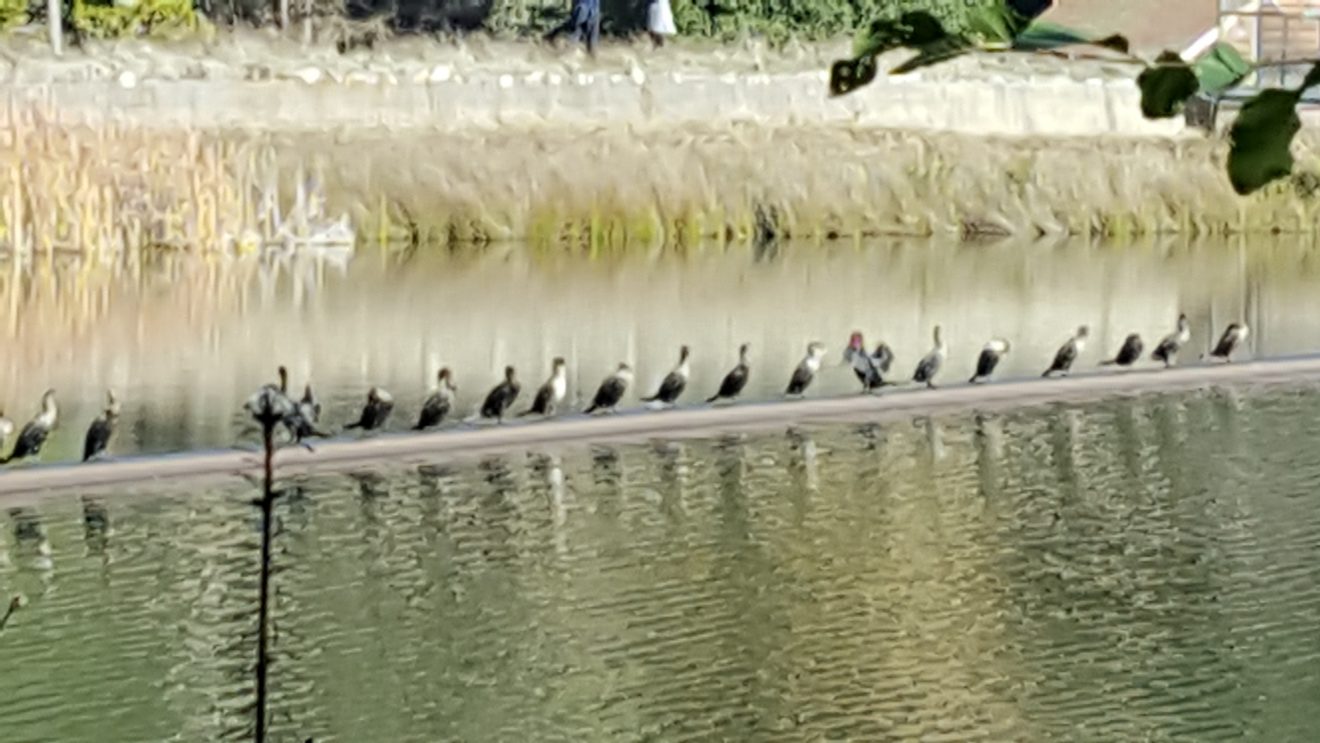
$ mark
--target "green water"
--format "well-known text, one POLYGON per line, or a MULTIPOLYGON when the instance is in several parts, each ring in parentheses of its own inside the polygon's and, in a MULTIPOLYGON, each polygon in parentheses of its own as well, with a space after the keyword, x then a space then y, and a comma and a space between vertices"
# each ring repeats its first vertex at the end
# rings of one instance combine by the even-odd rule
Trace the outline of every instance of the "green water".
MULTIPOLYGON (((999 414, 970 414, 894 424, 783 431, 718 439, 535 452, 457 465, 412 465, 290 481, 277 509, 271 678, 273 741, 406 741, 1228 740, 1311 741, 1318 737, 1311 706, 1320 696, 1320 459, 1311 434, 1320 399, 1310 388, 1218 390, 999 414)), ((22 592, 30 599, 0 636, 0 737, 7 741, 237 741, 250 736, 259 534, 250 484, 53 497, 10 509, 0 537, 0 593, 22 592)))

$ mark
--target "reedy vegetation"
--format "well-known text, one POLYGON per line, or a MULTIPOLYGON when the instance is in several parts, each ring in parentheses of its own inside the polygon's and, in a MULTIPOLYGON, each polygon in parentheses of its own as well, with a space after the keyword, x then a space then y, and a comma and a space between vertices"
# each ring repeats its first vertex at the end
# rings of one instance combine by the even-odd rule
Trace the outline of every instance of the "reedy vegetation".
MULTIPOLYGON (((39 116, 24 115, 0 131, 0 153, 0 251, 17 247, 23 256, 63 251, 118 254, 152 246, 229 253, 307 233, 309 223, 326 214, 347 214, 360 239, 380 243, 453 244, 529 239, 539 245, 588 252, 713 239, 738 242, 775 236, 822 240, 863 236, 997 233, 1106 235, 1313 232, 1320 223, 1320 187, 1304 175, 1248 200, 1237 197, 1220 171, 1227 144, 1212 138, 1008 138, 816 126, 770 128, 747 124, 655 130, 604 127, 590 137, 563 128, 392 132, 281 134, 57 125, 39 116), (610 167, 582 168, 583 162, 610 162, 610 167), (276 205, 293 205, 280 220, 276 205), (776 153, 772 168, 765 165, 766 152, 776 153)), ((1320 139, 1308 133, 1299 139, 1311 151, 1320 139)))

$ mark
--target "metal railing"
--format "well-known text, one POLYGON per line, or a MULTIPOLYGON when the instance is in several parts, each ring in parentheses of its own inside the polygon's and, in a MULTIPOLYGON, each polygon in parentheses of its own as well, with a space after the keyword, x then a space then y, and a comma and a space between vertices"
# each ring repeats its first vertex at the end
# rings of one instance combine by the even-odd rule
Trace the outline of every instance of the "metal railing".
MULTIPOLYGON (((1254 62, 1271 63, 1289 59, 1320 57, 1320 0, 1218 0, 1217 38, 1233 45, 1248 59, 1254 62)), ((1242 84, 1247 89, 1271 86, 1285 87, 1299 84, 1308 69, 1308 64, 1270 66, 1261 70, 1242 84)))

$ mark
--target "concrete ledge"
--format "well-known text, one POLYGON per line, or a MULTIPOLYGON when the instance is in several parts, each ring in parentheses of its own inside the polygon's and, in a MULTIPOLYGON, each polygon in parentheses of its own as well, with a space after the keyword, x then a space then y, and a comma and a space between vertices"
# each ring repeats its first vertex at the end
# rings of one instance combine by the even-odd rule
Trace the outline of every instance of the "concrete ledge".
MULTIPOLYGON (((437 462, 543 447, 557 447, 594 442, 619 442, 699 437, 785 426, 888 420, 971 409, 1009 409, 1063 402, 1079 402, 1117 396, 1194 389, 1212 385, 1279 384, 1320 378, 1320 354, 1302 357, 1222 365, 1197 365, 1177 368, 1089 374, 1060 379, 1021 379, 981 385, 964 385, 934 389, 902 389, 878 396, 853 396, 708 407, 703 406, 659 412, 633 411, 617 415, 593 417, 573 415, 549 421, 455 428, 432 433, 385 435, 364 440, 332 440, 319 445, 314 453, 288 447, 277 454, 277 473, 281 476, 302 472, 331 472, 372 465, 383 460, 437 462)), ((134 484, 141 486, 176 481, 260 474, 262 463, 259 453, 227 451, 133 458, 82 465, 49 465, 11 470, 0 474, 0 496, 7 502, 76 488, 82 490, 134 484)))

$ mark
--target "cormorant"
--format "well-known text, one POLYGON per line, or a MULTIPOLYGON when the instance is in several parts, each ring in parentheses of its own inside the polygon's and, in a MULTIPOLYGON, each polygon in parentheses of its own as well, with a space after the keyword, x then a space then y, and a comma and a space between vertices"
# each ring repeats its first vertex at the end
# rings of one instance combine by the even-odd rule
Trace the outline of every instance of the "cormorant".
POLYGON ((1138 361, 1144 348, 1143 342, 1139 334, 1133 333, 1127 336, 1117 355, 1112 359, 1101 362, 1102 366, 1116 365, 1124 367, 1128 367, 1138 361))
POLYGON ((597 391, 590 406, 584 412, 590 414, 600 410, 615 412, 617 405, 622 399, 633 379, 633 373, 629 365, 625 363, 620 363, 616 371, 602 382, 597 391))
POLYGON ((807 347, 807 351, 805 356, 796 368, 785 391, 785 396, 801 396, 811 384, 822 363, 825 351, 825 346, 818 342, 810 342, 807 347))
POLYGON ((1178 320, 1176 331, 1163 338, 1152 354, 1152 359, 1163 362, 1166 369, 1176 363, 1177 357, 1182 347, 1190 341, 1190 324, 1185 314, 1180 314, 1178 320))
POLYGON ((278 385, 265 384, 245 402, 244 408, 264 428, 272 428, 278 424, 283 423, 287 426, 290 417, 296 414, 296 405, 287 393, 288 383, 288 375, 286 367, 280 365, 277 370, 279 381, 278 385))
POLYGON ((736 366, 724 376, 718 391, 705 402, 710 403, 723 399, 732 400, 737 398, 745 387, 749 378, 749 367, 747 357, 750 344, 744 343, 739 347, 739 360, 736 366))
POLYGON ((41 449, 50 433, 58 424, 58 410, 53 389, 48 389, 42 396, 42 410, 23 427, 10 454, 1 463, 7 463, 39 455, 41 449))
POLYGON ((969 383, 976 383, 988 380, 998 365, 1003 355, 1007 354, 1011 349, 1010 341, 997 338, 989 340, 983 348, 978 358, 975 374, 970 378, 969 383))
POLYGON ((1214 359, 1221 359, 1227 363, 1231 361, 1231 355, 1249 334, 1249 329, 1245 324, 1231 323, 1228 327, 1209 356, 1214 359))
POLYGON ((943 339, 941 326, 936 325, 933 330, 934 347, 919 363, 913 375, 913 382, 926 384, 930 388, 936 387, 934 380, 940 371, 947 356, 947 347, 943 339))
POLYGON ((484 418, 493 418, 502 423, 504 415, 520 393, 521 387, 515 377, 515 369, 511 366, 505 366, 505 380, 499 384, 489 392, 480 409, 480 415, 484 418))
POLYGON ((565 360, 557 356, 553 361, 551 375, 538 391, 530 408, 520 413, 520 417, 530 415, 553 416, 566 396, 567 385, 565 360))
POLYGON ((375 430, 383 426, 393 409, 393 400, 391 395, 383 389, 373 386, 368 393, 366 402, 357 421, 346 426, 346 430, 360 428, 367 431, 375 430))
POLYGON ((642 398, 642 402, 653 402, 658 401, 665 405, 672 405, 685 389, 690 373, 690 369, 688 360, 689 354, 689 348, 686 344, 680 347, 680 355, 678 364, 664 379, 656 393, 650 397, 642 398))
POLYGON ((422 430, 440 424, 451 410, 457 388, 453 386, 451 381, 452 375, 448 366, 439 370, 437 378, 438 384, 436 388, 424 402, 418 421, 413 430, 422 430))
POLYGON ((86 433, 84 445, 83 461, 87 462, 105 451, 114 432, 120 410, 120 405, 113 390, 107 389, 107 405, 102 415, 93 421, 86 433))
POLYGON ((1067 375, 1076 359, 1085 348, 1089 332, 1089 326, 1083 325, 1077 329, 1075 334, 1059 348, 1049 368, 1041 376, 1048 377, 1055 374, 1067 375))
POLYGON ((862 392, 866 393, 886 385, 883 376, 892 362, 892 354, 887 345, 882 343, 877 346, 876 355, 868 355, 865 349, 862 333, 854 331, 844 352, 844 362, 850 365, 862 386, 862 392))

